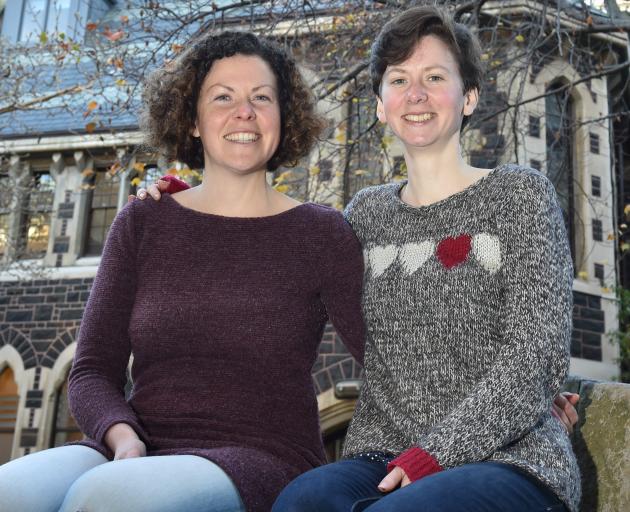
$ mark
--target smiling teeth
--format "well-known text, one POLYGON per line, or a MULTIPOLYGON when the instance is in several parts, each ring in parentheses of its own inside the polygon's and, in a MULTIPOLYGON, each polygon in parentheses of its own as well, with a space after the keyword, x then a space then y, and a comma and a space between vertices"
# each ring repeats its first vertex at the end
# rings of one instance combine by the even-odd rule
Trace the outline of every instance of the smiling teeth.
POLYGON ((426 114, 415 115, 411 114, 403 116, 406 120, 414 122, 422 122, 426 121, 430 119, 434 116, 432 113, 424 113, 426 114))
POLYGON ((260 137, 259 135, 254 133, 248 132, 240 132, 236 133, 232 133, 224 136, 225 139, 234 142, 239 142, 244 143, 257 141, 260 137))

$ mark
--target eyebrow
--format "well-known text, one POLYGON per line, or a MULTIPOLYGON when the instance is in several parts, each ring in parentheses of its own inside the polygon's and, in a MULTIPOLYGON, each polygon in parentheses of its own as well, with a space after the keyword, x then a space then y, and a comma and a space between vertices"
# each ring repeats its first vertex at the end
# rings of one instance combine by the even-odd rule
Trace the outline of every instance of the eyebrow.
MULTIPOLYGON (((234 88, 231 87, 220 83, 216 83, 207 87, 207 91, 208 90, 214 87, 221 87, 226 89, 232 92, 234 92, 234 88)), ((253 88, 252 91, 257 91, 262 88, 267 87, 268 87, 275 91, 276 89, 273 85, 269 84, 263 84, 253 88)))
MULTIPOLYGON (((423 69, 426 71, 434 70, 435 69, 440 69, 450 73, 450 69, 444 66, 437 64, 436 65, 432 65, 425 68, 423 69)), ((407 72, 408 70, 404 68, 394 66, 396 67, 389 68, 386 72, 386 74, 388 74, 394 72, 407 72)))

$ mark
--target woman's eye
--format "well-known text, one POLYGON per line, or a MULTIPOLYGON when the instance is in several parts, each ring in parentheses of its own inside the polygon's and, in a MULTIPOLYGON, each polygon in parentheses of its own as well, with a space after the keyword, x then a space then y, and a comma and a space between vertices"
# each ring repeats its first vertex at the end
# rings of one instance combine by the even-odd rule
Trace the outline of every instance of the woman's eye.
POLYGON ((219 95, 214 98, 216 102, 217 101, 225 101, 229 100, 229 96, 226 94, 222 94, 220 95, 219 95))
POLYGON ((391 82, 392 85, 400 85, 405 83, 406 82, 404 78, 395 78, 397 79, 393 79, 391 82))
POLYGON ((428 77, 429 82, 430 81, 441 81, 444 79, 441 76, 437 75, 432 75, 428 77))
POLYGON ((263 101, 268 102, 266 101, 271 101, 271 99, 269 96, 265 95, 256 95, 254 98, 254 100, 259 101, 263 101))

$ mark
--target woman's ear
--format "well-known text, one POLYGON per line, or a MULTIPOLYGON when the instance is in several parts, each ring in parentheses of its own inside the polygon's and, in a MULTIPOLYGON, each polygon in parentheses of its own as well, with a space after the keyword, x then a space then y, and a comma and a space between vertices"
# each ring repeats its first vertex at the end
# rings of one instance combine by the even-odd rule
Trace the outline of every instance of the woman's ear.
POLYGON ((377 97, 377 107, 376 111, 377 117, 381 123, 386 123, 386 117, 385 115, 382 101, 380 97, 377 97))
POLYGON ((477 88, 473 88, 465 93, 465 101, 463 111, 463 115, 470 116, 474 111, 479 101, 479 92, 477 88))

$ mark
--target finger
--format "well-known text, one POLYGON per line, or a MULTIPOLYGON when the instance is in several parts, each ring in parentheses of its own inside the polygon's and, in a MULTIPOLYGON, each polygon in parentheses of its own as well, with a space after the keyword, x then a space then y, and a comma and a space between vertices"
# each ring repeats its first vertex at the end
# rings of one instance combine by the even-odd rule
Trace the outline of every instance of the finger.
POLYGON ((564 409, 566 405, 568 402, 567 398, 562 394, 558 394, 554 399, 554 405, 555 405, 561 409, 564 409))
POLYGON ((562 394, 571 404, 575 406, 579 401, 580 399, 580 395, 576 393, 564 392, 562 394))
POLYGON ((577 411, 573 405, 568 400, 566 405, 563 409, 564 412, 571 424, 571 426, 575 425, 578 421, 578 415, 577 411))
POLYGON ((557 416, 564 426, 569 433, 572 433, 573 430, 572 425, 573 425, 565 413, 563 409, 559 408, 554 404, 553 409, 556 412, 557 416))
POLYGON ((154 200, 158 200, 161 198, 161 194, 156 184, 151 184, 148 188, 148 192, 154 200))
POLYGON ((396 488, 400 483, 403 477, 404 473, 399 467, 395 467, 380 483, 377 488, 383 492, 388 492, 396 488))
POLYGON ((128 203, 131 202, 136 199, 136 196, 132 194, 128 196, 128 203))
POLYGON ((167 191, 169 187, 169 183, 167 180, 159 179, 158 180, 157 185, 158 189, 162 192, 167 191))
POLYGON ((412 483, 411 481, 405 473, 402 480, 401 484, 401 488, 406 486, 412 483))
POLYGON ((140 188, 137 192, 137 198, 141 200, 144 200, 146 197, 147 192, 146 189, 142 188, 140 188))

